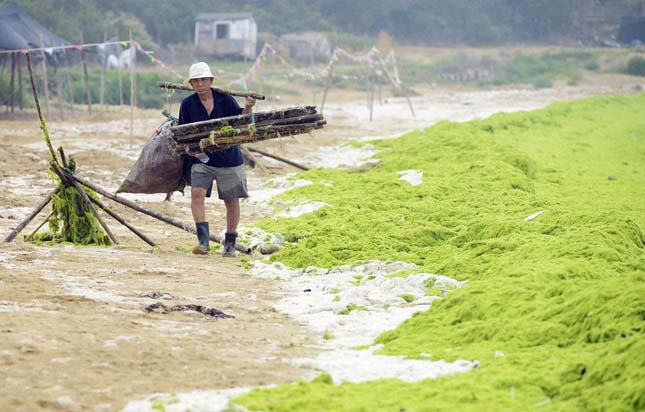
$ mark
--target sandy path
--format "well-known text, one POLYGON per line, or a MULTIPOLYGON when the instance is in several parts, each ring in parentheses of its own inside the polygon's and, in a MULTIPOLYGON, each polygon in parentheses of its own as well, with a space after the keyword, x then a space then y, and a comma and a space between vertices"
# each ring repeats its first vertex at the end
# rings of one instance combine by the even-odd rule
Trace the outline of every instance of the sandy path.
MULTIPOLYGON (((295 366, 288 360, 316 353, 320 348, 309 330, 272 307, 287 292, 279 290, 271 280, 252 278, 241 259, 224 259, 219 256, 197 257, 185 251, 194 241, 194 236, 110 202, 105 202, 161 245, 153 250, 116 223, 109 221, 122 245, 111 248, 57 246, 44 248, 23 242, 21 234, 12 244, 0 243, 0 411, 81 411, 120 410, 129 400, 142 398, 154 392, 184 392, 196 389, 218 389, 286 382, 313 375, 311 369, 295 366), (192 303, 220 309, 236 318, 214 320, 197 313, 175 312, 170 314, 146 313, 143 307, 158 301, 168 305, 192 303), (165 299, 145 297, 150 292, 163 292, 165 299)), ((556 100, 572 99, 613 90, 575 88, 558 90, 520 91, 436 92, 412 99, 417 117, 412 118, 405 99, 391 97, 376 106, 372 123, 365 102, 344 102, 341 95, 333 95, 324 112, 329 124, 316 134, 265 142, 260 147, 312 167, 339 164, 347 152, 337 146, 348 139, 394 135, 444 119, 461 120, 487 116, 498 111, 526 110, 544 106, 556 100)), ((112 191, 124 178, 150 132, 162 121, 157 112, 138 112, 134 142, 130 142, 128 121, 114 120, 115 113, 99 118, 50 123, 50 131, 55 146, 61 145, 78 160, 78 174, 112 191)), ((32 209, 53 186, 47 175, 47 153, 36 121, 0 121, 0 233, 3 239, 32 209)), ((171 203, 163 202, 163 195, 128 195, 148 207, 190 222, 189 197, 176 194, 171 203)), ((242 226, 248 226, 271 210, 251 201, 242 205, 242 226)), ((224 227, 223 207, 213 199, 208 205, 212 228, 224 227)), ((248 172, 251 195, 261 189, 268 176, 256 169, 248 172)), ((291 167, 266 159, 266 163, 277 177, 296 170, 291 167)), ((259 110, 290 105, 290 101, 263 105, 259 110)), ((39 216, 22 234, 29 234, 44 216, 39 216)))

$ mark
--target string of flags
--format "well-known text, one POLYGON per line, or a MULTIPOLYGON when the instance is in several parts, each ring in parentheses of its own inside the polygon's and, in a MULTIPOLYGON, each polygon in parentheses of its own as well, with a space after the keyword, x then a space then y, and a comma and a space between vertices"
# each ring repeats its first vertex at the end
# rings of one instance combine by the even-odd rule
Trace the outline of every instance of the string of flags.
POLYGON ((257 79, 259 71, 264 68, 268 57, 276 59, 288 70, 289 74, 303 77, 313 80, 330 76, 334 67, 341 59, 345 59, 355 63, 367 66, 371 71, 380 68, 393 85, 398 88, 402 86, 402 82, 399 76, 395 55, 392 49, 385 58, 381 58, 380 51, 374 46, 367 53, 355 55, 350 53, 344 49, 339 47, 335 48, 327 64, 319 71, 312 70, 308 71, 298 69, 292 65, 278 53, 274 47, 267 43, 265 43, 253 64, 247 71, 237 79, 230 82, 228 85, 239 85, 248 91, 248 85, 257 79), (392 67, 391 72, 388 66, 392 67))
POLYGON ((159 65, 167 71, 179 78, 183 78, 184 77, 166 63, 154 56, 154 52, 146 50, 142 47, 138 41, 134 40, 127 40, 123 41, 110 41, 98 43, 93 43, 75 44, 46 47, 33 48, 17 50, 0 50, 0 54, 17 53, 26 54, 30 52, 43 52, 51 56, 58 50, 69 49, 80 51, 90 48, 97 48, 100 50, 105 50, 107 46, 114 45, 119 45, 125 48, 132 46, 136 50, 148 58, 151 62, 159 65))

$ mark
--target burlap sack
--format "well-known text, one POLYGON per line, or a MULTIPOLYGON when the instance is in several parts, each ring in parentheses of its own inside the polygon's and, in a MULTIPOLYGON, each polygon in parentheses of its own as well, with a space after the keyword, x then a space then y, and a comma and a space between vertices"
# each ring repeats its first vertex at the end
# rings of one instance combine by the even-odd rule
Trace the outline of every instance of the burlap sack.
POLYGON ((138 159, 123 182, 118 189, 117 193, 123 192, 130 193, 170 193, 176 191, 183 191, 186 184, 182 176, 184 156, 173 157, 172 152, 176 145, 172 137, 170 127, 174 125, 174 121, 168 120, 161 125, 152 135, 144 146, 138 159))

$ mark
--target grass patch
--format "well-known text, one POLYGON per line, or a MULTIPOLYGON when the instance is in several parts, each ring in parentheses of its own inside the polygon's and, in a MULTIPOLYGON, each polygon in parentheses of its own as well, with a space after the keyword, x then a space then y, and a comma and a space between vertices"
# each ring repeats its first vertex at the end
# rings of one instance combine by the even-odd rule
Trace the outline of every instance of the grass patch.
POLYGON ((469 282, 434 303, 432 309, 414 316, 397 329, 381 335, 376 342, 384 345, 381 353, 420 359, 430 352, 435 359, 478 359, 482 367, 468 373, 415 383, 385 380, 366 383, 332 385, 329 379, 255 390, 235 401, 252 411, 327 411, 532 410, 577 411, 581 410, 632 411, 645 409, 645 343, 645 267, 643 231, 645 223, 645 116, 645 94, 628 97, 599 97, 571 103, 559 103, 534 112, 495 115, 489 119, 462 123, 444 122, 426 130, 375 143, 381 150, 379 166, 359 174, 333 170, 313 170, 300 174, 302 178, 331 185, 315 184, 285 193, 282 200, 322 201, 332 206, 300 217, 260 221, 263 230, 291 235, 299 240, 271 257, 293 267, 330 267, 366 260, 399 260, 418 264, 424 271, 443 274, 469 282), (398 178, 398 170, 423 170, 423 184, 413 187, 398 178), (523 219, 537 211, 545 212, 531 221, 523 219))

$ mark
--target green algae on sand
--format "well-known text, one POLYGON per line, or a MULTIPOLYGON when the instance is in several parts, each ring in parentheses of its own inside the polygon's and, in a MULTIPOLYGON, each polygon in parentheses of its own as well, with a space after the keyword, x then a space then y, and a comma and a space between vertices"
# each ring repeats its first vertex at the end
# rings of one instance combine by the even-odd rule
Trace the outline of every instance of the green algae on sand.
POLYGON ((395 330, 382 334, 376 341, 384 345, 380 353, 418 358, 431 352, 434 359, 478 359, 482 367, 467 373, 414 383, 393 380, 335 385, 324 379, 256 390, 234 401, 253 411, 267 410, 278 411, 520 411, 645 411, 645 263, 643 231, 645 217, 645 94, 632 96, 599 97, 554 105, 538 111, 495 115, 488 119, 461 123, 447 122, 391 140, 376 142, 382 162, 374 169, 355 173, 332 170, 309 171, 298 175, 315 183, 284 194, 282 199, 326 202, 328 206, 301 217, 261 221, 260 226, 295 242, 271 257, 293 267, 330 267, 369 259, 396 260, 417 263, 422 271, 447 275, 468 282, 467 286, 452 292, 426 312, 418 314, 395 330), (423 183, 415 187, 399 179, 398 171, 411 169, 423 172, 423 183))

